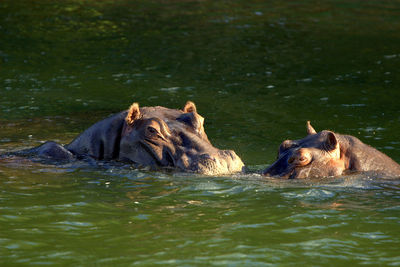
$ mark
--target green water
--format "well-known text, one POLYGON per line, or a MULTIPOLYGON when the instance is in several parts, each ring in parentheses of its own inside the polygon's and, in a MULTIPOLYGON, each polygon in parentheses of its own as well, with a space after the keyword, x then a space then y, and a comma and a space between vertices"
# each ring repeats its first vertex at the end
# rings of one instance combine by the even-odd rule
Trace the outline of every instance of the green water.
POLYGON ((125 109, 134 101, 144 106, 159 105, 180 109, 188 99, 194 101, 200 114, 206 118, 205 127, 210 140, 216 147, 234 149, 253 173, 221 177, 205 177, 191 174, 152 172, 101 162, 96 166, 74 165, 49 166, 27 161, 3 160, 0 164, 0 266, 7 266, 211 266, 251 266, 288 265, 341 266, 345 264, 400 266, 400 181, 359 175, 319 181, 289 181, 267 180, 256 173, 275 160, 278 145, 286 138, 296 139, 305 136, 305 121, 309 119, 317 130, 328 129, 356 136, 400 162, 400 1, 92 1, 48 1, 2 0, 0 4, 0 152, 35 146, 48 139, 65 144, 93 123, 111 114, 125 109))

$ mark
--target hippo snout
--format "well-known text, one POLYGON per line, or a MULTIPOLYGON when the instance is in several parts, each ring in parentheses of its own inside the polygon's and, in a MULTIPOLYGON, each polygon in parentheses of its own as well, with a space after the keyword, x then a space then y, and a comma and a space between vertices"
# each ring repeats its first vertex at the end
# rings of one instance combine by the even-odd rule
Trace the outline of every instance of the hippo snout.
POLYGON ((288 178, 290 175, 291 171, 290 166, 289 166, 287 161, 288 159, 288 155, 285 155, 279 159, 263 171, 263 175, 274 177, 288 178))
POLYGON ((266 168, 263 172, 263 175, 270 176, 270 177, 277 176, 280 174, 280 173, 274 165, 269 166, 267 169, 266 168))
POLYGON ((200 154, 197 158, 193 159, 193 162, 191 166, 192 171, 209 175, 221 175, 236 172, 242 171, 244 164, 237 154, 231 150, 219 150, 215 153, 211 154, 200 154))

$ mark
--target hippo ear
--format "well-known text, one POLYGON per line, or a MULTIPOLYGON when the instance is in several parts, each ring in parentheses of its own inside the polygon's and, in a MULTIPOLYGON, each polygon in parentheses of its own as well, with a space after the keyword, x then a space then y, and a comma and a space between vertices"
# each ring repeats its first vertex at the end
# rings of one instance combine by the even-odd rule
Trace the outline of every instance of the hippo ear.
POLYGON ((140 112, 139 105, 138 103, 133 103, 130 107, 128 111, 128 113, 125 119, 126 123, 131 126, 133 125, 135 121, 139 119, 141 116, 140 112))
POLYGON ((331 151, 337 149, 338 147, 338 141, 336 135, 332 132, 328 131, 326 136, 326 140, 325 141, 324 146, 327 151, 331 151))
POLYGON ((310 121, 307 121, 306 127, 307 129, 307 133, 308 135, 312 135, 317 133, 313 127, 311 126, 310 121))
POLYGON ((188 113, 195 112, 196 114, 197 110, 195 104, 191 101, 187 101, 183 109, 182 109, 184 113, 188 113))

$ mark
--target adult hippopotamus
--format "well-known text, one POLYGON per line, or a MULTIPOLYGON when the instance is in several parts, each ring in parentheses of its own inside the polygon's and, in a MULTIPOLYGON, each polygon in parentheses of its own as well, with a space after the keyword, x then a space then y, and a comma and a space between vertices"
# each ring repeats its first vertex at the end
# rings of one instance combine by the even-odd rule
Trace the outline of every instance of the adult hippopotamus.
POLYGON ((204 118, 198 114, 194 102, 188 101, 182 110, 172 109, 159 106, 151 107, 139 107, 138 103, 133 103, 128 110, 118 113, 96 123, 90 127, 67 145, 63 146, 51 141, 47 142, 40 146, 31 149, 15 152, 16 155, 31 155, 60 160, 70 160, 88 157, 98 160, 116 160, 133 164, 137 166, 164 167, 174 168, 181 171, 194 172, 209 175, 227 174, 241 171, 244 165, 241 159, 231 150, 221 150, 214 147, 210 142, 204 130, 204 118))
POLYGON ((362 172, 369 171, 388 176, 400 176, 400 165, 386 155, 372 147, 363 143, 357 138, 353 136, 339 134, 326 130, 317 133, 308 120, 307 125, 307 130, 308 136, 299 140, 287 140, 283 141, 279 148, 278 159, 270 166, 263 171, 263 174, 269 176, 277 176, 290 179, 297 178, 336 176, 341 175, 347 171, 362 172))

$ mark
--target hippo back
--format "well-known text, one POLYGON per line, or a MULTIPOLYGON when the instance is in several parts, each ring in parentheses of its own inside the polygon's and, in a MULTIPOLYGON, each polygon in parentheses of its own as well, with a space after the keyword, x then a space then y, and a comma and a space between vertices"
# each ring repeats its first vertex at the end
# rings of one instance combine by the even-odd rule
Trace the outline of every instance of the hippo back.
POLYGON ((396 176, 400 175, 400 165, 388 156, 376 149, 364 143, 357 138, 353 136, 336 134, 338 138, 340 145, 340 149, 344 159, 346 159, 347 170, 358 171, 375 171, 386 175, 390 175, 396 176))
POLYGON ((111 116, 94 124, 86 130, 65 147, 75 155, 86 155, 98 159, 102 159, 109 160, 118 158, 120 147, 121 134, 124 124, 127 112, 125 111, 111 116))

